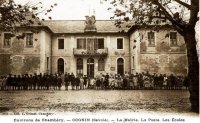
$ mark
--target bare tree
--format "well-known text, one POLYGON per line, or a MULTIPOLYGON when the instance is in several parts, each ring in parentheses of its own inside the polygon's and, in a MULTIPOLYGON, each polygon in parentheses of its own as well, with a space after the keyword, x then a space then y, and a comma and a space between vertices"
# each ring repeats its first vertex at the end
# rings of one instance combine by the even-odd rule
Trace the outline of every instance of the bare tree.
POLYGON ((187 51, 188 67, 188 74, 190 86, 190 90, 189 88, 190 93, 191 111, 198 112, 199 112, 199 63, 198 59, 197 48, 196 49, 197 42, 195 38, 195 26, 198 20, 199 20, 198 16, 199 8, 199 0, 105 0, 103 1, 108 1, 113 6, 107 9, 110 10, 114 10, 114 14, 112 18, 110 19, 115 19, 115 24, 117 27, 121 27, 121 23, 122 24, 127 21, 128 22, 132 21, 133 26, 134 25, 139 25, 139 27, 146 27, 150 25, 156 27, 153 29, 159 29, 160 23, 164 21, 167 23, 164 25, 168 25, 170 24, 166 22, 171 22, 170 23, 174 29, 178 31, 184 38, 186 46, 187 51))

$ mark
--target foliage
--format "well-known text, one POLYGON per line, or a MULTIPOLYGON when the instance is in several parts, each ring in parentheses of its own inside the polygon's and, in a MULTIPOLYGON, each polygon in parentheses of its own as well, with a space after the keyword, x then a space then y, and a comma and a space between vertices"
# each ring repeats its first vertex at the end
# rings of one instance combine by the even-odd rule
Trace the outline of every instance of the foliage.
POLYGON ((197 41, 195 38, 195 27, 198 20, 199 22, 198 12, 199 14, 199 0, 103 0, 106 1, 110 1, 111 5, 114 5, 111 7, 107 9, 112 10, 114 10, 114 15, 110 18, 116 20, 115 23, 116 26, 119 27, 125 22, 129 22, 132 21, 134 29, 137 27, 141 28, 142 27, 146 28, 147 27, 151 26, 155 31, 159 30, 159 27, 164 25, 168 26, 170 25, 183 36, 186 46, 187 50, 188 70, 188 80, 191 84, 190 85, 190 93, 191 111, 193 111, 199 113, 199 58, 197 52, 197 46, 196 48, 197 41))
POLYGON ((195 25, 198 19, 197 16, 199 9, 198 5, 199 1, 197 0, 185 0, 185 2, 181 0, 103 0, 105 1, 109 1, 112 6, 107 10, 111 10, 114 11, 114 15, 110 18, 116 20, 116 25, 118 28, 122 24, 129 21, 132 21, 134 25, 144 25, 142 26, 151 25, 157 25, 158 27, 161 25, 169 25, 168 21, 169 23, 170 21, 173 26, 180 34, 184 34, 185 29, 184 31, 185 26, 190 25, 194 28, 195 25), (189 22, 188 19, 185 13, 188 13, 189 11, 193 12, 189 15, 189 22))
MULTIPOLYGON (((39 14, 44 13, 45 13, 46 16, 50 11, 51 13, 52 9, 58 4, 51 5, 49 9, 43 9, 42 2, 40 2, 34 5, 31 5, 29 2, 24 5, 18 4, 15 3, 14 0, 9 0, 9 2, 3 1, 0 2, 0 30, 7 31, 16 31, 16 27, 19 26, 29 26, 34 24, 41 25, 40 19, 38 16, 39 14)), ((51 17, 48 18, 51 19, 51 17)), ((44 20, 43 18, 42 20, 44 20)))

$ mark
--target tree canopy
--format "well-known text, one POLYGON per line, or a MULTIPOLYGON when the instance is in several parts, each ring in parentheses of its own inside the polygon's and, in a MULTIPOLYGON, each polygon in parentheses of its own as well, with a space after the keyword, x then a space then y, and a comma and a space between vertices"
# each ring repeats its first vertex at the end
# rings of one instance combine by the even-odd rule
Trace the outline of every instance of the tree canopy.
POLYGON ((188 80, 190 84, 190 94, 191 110, 195 112, 199 112, 199 61, 197 51, 197 41, 195 37, 195 26, 199 19, 198 15, 199 11, 199 0, 103 0, 105 1, 109 1, 112 6, 107 10, 113 10, 114 13, 112 18, 110 19, 115 19, 115 25, 120 28, 122 23, 132 21, 132 25, 130 26, 137 25, 145 27, 146 27, 150 25, 154 27, 165 25, 170 25, 183 36, 186 46, 188 65, 188 80))
MULTIPOLYGON (((36 21, 39 20, 43 20, 45 19, 40 19, 39 16, 40 14, 44 14, 47 16, 48 16, 48 12, 49 14, 56 5, 57 7, 57 4, 51 5, 50 7, 46 8, 43 7, 42 2, 39 2, 35 4, 33 4, 29 2, 23 5, 14 3, 14 0, 1 0, 0 3, 0 30, 7 31, 14 31, 16 26, 28 26, 36 23, 37 25, 41 25, 40 21, 36 21)), ((51 19, 51 17, 49 17, 47 18, 51 19)))
POLYGON ((199 7, 198 0, 104 0, 111 3, 111 7, 107 9, 110 10, 114 12, 114 15, 110 18, 116 20, 116 26, 120 27, 121 23, 125 22, 126 21, 131 21, 135 23, 133 24, 140 25, 154 25, 169 24, 168 22, 174 26, 179 33, 183 35, 185 30, 184 29, 188 27, 186 26, 191 26, 191 28, 194 28, 198 18, 197 13, 198 15, 199 7))

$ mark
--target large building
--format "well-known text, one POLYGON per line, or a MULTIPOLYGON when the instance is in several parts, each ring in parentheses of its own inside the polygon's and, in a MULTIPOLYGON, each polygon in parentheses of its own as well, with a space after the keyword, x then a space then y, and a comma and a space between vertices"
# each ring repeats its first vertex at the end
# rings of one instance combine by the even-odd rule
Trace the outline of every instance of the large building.
POLYGON ((9 32, 0 32, 0 75, 4 74, 22 74, 45 73, 70 73, 72 72, 76 75, 86 75, 93 77, 101 73, 119 74, 140 72, 144 72, 148 71, 152 73, 164 73, 168 74, 172 73, 179 74, 186 74, 187 72, 186 50, 183 37, 171 27, 162 27, 156 31, 150 27, 148 28, 136 28, 133 26, 129 29, 126 28, 122 31, 114 25, 114 21, 108 20, 95 20, 95 16, 86 16, 86 20, 50 20, 42 22, 42 24, 38 25, 37 24, 27 27, 18 27, 16 32, 13 33, 9 32))

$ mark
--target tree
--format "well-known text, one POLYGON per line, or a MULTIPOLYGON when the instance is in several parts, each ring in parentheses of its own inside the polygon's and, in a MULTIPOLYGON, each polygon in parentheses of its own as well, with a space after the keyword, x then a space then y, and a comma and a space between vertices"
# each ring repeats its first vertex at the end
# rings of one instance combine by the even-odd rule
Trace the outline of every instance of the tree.
MULTIPOLYGON (((38 33, 37 27, 35 28, 31 28, 29 27, 35 25, 39 26, 42 25, 41 21, 45 20, 38 17, 44 15, 43 17, 49 16, 48 15, 53 9, 53 8, 58 5, 56 3, 50 6, 45 8, 42 4, 42 2, 35 3, 27 2, 29 3, 19 4, 15 3, 14 0, 0 0, 0 33, 4 31, 9 32, 11 37, 15 37, 12 43, 12 47, 11 50, 16 53, 19 53, 23 51, 24 47, 23 41, 21 40, 25 38, 25 33, 18 33, 18 27, 23 27, 27 28, 34 33, 38 33)), ((10 59, 11 54, 4 54, 5 52, 4 50, 0 50, 0 63, 3 64, 7 64, 3 66, 2 65, 0 70, 0 74, 9 74, 11 73, 12 65, 10 59)), ((27 58, 26 57, 24 66, 20 69, 20 65, 17 66, 19 71, 22 69, 27 72, 33 71, 34 66, 36 69, 37 67, 38 66, 34 64, 30 66, 30 63, 28 67, 27 66, 28 64, 31 60, 35 62, 34 63, 38 64, 38 58, 31 58, 33 59, 27 58)), ((48 17, 49 20, 52 17, 48 17)))
MULTIPOLYGON (((42 2, 37 2, 39 3, 34 4, 30 2, 27 3, 23 5, 14 3, 14 0, 0 0, 0 31, 7 31, 14 32, 16 31, 16 27, 27 27, 34 24, 39 25, 41 25, 41 22, 39 21, 43 20, 45 19, 42 19, 40 20, 39 15, 43 14, 48 15, 57 4, 52 5, 48 8, 44 8, 42 5, 42 2)), ((51 19, 51 17, 47 17, 50 19, 51 19)), ((23 36, 20 37, 23 38, 23 36)))
MULTIPOLYGON (((195 26, 198 20, 199 20, 198 16, 199 8, 199 0, 106 0, 104 1, 109 1, 113 6, 107 9, 110 10, 114 10, 114 14, 112 18, 110 19, 115 19, 115 25, 120 28, 123 23, 132 21, 133 26, 134 25, 138 25, 138 27, 148 27, 149 25, 153 26, 154 29, 159 30, 160 25, 161 26, 167 26, 173 25, 170 27, 172 27, 184 37, 185 42, 187 51, 188 69, 188 74, 190 86, 190 90, 189 88, 190 93, 191 111, 198 112, 199 112, 199 64, 197 50, 196 46, 197 42, 195 38, 195 26), (165 22, 165 24, 161 25, 161 22, 165 22), (169 24, 168 22, 170 22, 170 25, 169 24)), ((126 26, 129 27, 130 25, 126 26)))

